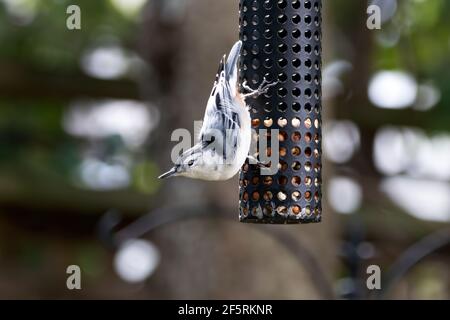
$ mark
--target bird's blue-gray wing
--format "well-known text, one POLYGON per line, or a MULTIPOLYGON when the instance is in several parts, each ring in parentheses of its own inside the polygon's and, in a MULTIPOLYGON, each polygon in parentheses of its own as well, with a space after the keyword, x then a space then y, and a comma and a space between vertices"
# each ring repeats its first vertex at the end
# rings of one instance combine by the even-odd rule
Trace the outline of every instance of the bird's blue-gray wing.
POLYGON ((213 152, 221 153, 222 157, 226 159, 234 156, 239 140, 240 125, 239 114, 230 105, 230 103, 223 99, 221 92, 220 84, 218 90, 215 96, 211 97, 208 105, 200 134, 200 139, 204 147, 206 148, 210 146, 214 148, 213 152))
POLYGON ((234 156, 239 142, 239 135, 241 123, 239 117, 239 109, 241 106, 235 104, 235 96, 237 92, 237 77, 238 59, 242 46, 242 42, 238 41, 231 50, 226 63, 225 61, 225 55, 220 62, 219 67, 214 86, 208 101, 203 124, 200 134, 200 140, 205 148, 211 145, 217 149, 212 152, 221 152, 224 159, 234 156))

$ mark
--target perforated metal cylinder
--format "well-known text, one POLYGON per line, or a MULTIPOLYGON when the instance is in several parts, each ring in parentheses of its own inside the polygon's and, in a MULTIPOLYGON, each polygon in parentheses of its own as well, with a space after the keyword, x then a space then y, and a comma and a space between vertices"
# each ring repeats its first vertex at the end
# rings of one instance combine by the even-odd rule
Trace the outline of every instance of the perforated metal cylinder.
MULTIPOLYGON (((251 107, 252 127, 259 133, 259 129, 278 129, 279 151, 278 173, 271 176, 261 175, 260 168, 247 162, 240 171, 240 221, 245 222, 282 224, 317 222, 321 221, 321 180, 322 158, 321 139, 321 12, 322 4, 320 0, 240 0, 240 38, 243 42, 240 63, 241 84, 245 79, 252 88, 258 87, 265 77, 269 81, 279 81, 266 94, 247 101, 251 107)), ((267 135, 255 134, 257 140, 266 139, 267 135)))

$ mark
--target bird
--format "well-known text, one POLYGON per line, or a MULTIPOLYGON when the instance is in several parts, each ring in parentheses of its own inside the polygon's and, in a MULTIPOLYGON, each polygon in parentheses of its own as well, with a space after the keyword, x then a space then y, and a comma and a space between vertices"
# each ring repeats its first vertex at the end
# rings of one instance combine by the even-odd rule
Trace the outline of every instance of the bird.
POLYGON ((257 89, 251 89, 246 80, 241 85, 244 92, 240 92, 239 79, 239 58, 243 46, 242 41, 237 41, 232 48, 228 56, 224 55, 220 61, 213 88, 208 100, 201 129, 195 145, 180 155, 171 169, 157 178, 162 179, 178 176, 209 181, 222 181, 231 179, 239 170, 248 158, 255 164, 261 163, 249 154, 251 143, 251 126, 250 107, 245 100, 251 97, 255 98, 267 92, 269 88, 274 86, 278 82, 269 82, 265 77, 257 89))

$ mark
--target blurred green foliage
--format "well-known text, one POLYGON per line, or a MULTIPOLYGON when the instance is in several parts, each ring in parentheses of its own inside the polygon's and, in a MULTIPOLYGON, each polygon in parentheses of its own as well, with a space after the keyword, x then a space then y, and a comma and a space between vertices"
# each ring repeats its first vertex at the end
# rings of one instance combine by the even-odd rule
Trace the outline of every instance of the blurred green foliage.
MULTIPOLYGON (((58 86, 70 86, 74 84, 58 81, 58 77, 80 79, 87 79, 80 66, 81 58, 86 51, 101 44, 111 44, 130 49, 135 45, 139 15, 131 16, 114 6, 113 1, 67 0, 25 0, 16 2, 0 2, 0 67, 8 72, 0 76, 0 174, 14 176, 21 181, 43 181, 70 184, 82 159, 82 154, 90 142, 67 134, 62 127, 64 113, 74 97, 54 98, 52 93, 47 98, 44 92, 30 92, 29 87, 29 79, 36 79, 40 83, 47 81, 45 88, 51 90, 53 82, 57 81, 58 86), (74 4, 81 7, 82 30, 70 30, 66 29, 67 7, 74 4), (15 85, 20 94, 11 94, 8 85, 10 79, 14 79, 15 85), (25 88, 20 89, 21 82, 25 88)), ((142 177, 134 183, 135 190, 146 194, 156 192, 156 185, 143 180, 142 177)), ((135 171, 140 173, 144 171, 156 175, 155 165, 151 162, 145 165, 138 165, 135 171)), ((123 150, 124 145, 120 138, 115 142, 120 145, 113 150, 106 147, 110 157, 118 150, 123 150)), ((77 96, 76 88, 68 88, 77 96)), ((113 82, 104 80, 105 87, 113 82)), ((129 155, 137 150, 128 150, 129 155)), ((108 141, 104 141, 102 145, 108 145, 108 141)), ((80 98, 85 98, 80 91, 80 98)))
MULTIPOLYGON (((392 120, 395 124, 400 124, 398 118, 402 119, 404 125, 420 126, 429 132, 442 131, 448 132, 450 128, 450 94, 450 21, 447 16, 450 11, 450 2, 445 0, 434 0, 430 1, 416 0, 397 1, 398 6, 394 16, 382 25, 381 30, 366 31, 366 17, 367 1, 362 1, 358 6, 352 1, 338 0, 329 3, 333 13, 334 25, 340 26, 342 34, 348 34, 353 32, 356 20, 361 25, 359 29, 366 36, 371 38, 372 45, 368 61, 372 72, 384 70, 402 70, 412 74, 419 83, 432 83, 441 91, 441 98, 439 104, 427 112, 415 111, 416 110, 378 112, 386 124, 392 120)), ((341 50, 336 45, 336 55, 340 58, 347 59, 348 51, 341 50)), ((366 117, 379 121, 376 115, 372 117, 366 117)), ((355 51, 356 55, 361 54, 355 51)))
POLYGON ((79 59, 84 50, 99 40, 116 41, 125 45, 133 42, 135 38, 135 28, 138 21, 128 19, 113 6, 110 1, 96 1, 82 0, 74 1, 66 0, 56 1, 34 0, 29 2, 35 12, 35 16, 30 24, 23 26, 13 22, 16 20, 7 13, 5 7, 0 4, 0 41, 4 44, 0 48, 0 55, 3 61, 8 60, 48 72, 56 71, 61 72, 78 72, 79 59), (82 31, 71 31, 66 28, 66 20, 68 16, 66 12, 67 6, 77 4, 81 9, 82 31))

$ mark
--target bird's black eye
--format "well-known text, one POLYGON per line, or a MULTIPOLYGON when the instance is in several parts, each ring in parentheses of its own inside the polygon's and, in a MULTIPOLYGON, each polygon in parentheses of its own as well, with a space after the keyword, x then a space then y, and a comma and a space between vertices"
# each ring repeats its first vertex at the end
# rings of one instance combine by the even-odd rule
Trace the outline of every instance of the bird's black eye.
POLYGON ((190 160, 188 163, 189 168, 190 167, 194 164, 194 160, 190 160))

